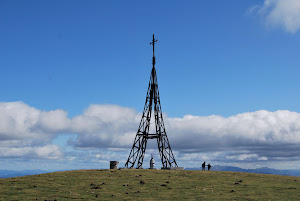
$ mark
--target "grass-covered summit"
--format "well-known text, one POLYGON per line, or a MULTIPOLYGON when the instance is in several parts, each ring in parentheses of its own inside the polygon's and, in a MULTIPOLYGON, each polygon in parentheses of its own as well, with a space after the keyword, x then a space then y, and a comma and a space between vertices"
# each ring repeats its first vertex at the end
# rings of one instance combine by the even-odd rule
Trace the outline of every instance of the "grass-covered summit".
POLYGON ((298 177, 231 172, 197 171, 178 171, 156 170, 132 170, 125 169, 121 170, 83 170, 60 172, 29 176, 4 179, 0 179, 0 200, 55 200, 59 201, 64 200, 188 200, 290 200, 300 200, 300 178, 298 177))

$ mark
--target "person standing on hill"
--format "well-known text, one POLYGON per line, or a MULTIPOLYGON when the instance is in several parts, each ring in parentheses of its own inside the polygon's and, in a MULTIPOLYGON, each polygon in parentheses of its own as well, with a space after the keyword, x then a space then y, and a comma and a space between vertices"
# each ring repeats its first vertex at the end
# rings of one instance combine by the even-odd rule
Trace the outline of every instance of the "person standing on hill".
POLYGON ((206 164, 205 160, 204 163, 202 165, 202 170, 205 170, 205 162, 206 164))
POLYGON ((154 162, 155 164, 152 153, 151 155, 150 165, 150 169, 154 169, 154 162))
POLYGON ((206 165, 208 166, 208 172, 210 170, 212 166, 210 164, 206 165))

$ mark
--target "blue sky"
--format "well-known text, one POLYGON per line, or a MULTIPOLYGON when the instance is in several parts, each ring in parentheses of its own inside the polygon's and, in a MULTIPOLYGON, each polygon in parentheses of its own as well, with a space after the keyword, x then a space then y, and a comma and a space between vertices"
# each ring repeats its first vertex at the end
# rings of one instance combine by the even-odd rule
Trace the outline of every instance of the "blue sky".
POLYGON ((231 0, 229 1, 153 1, 149 2, 129 1, 0 1, 0 99, 2 111, 0 130, 0 169, 7 167, 13 169, 16 164, 24 169, 60 169, 108 167, 107 162, 111 159, 122 161, 126 160, 135 134, 144 104, 151 68, 152 49, 150 43, 153 32, 158 40, 156 48, 157 69, 162 108, 166 116, 166 128, 172 145, 181 166, 190 167, 197 161, 208 160, 215 164, 228 164, 243 167, 256 167, 256 165, 283 168, 279 164, 286 160, 291 165, 287 168, 300 168, 299 148, 300 144, 300 127, 297 122, 300 115, 299 71, 300 55, 300 6, 298 0, 231 0), (190 139, 181 144, 175 142, 182 140, 182 135, 188 135, 190 139), (184 124, 178 129, 179 121, 191 126, 187 128, 184 124), (128 139, 124 145, 116 139, 128 139), (191 146, 191 138, 200 140, 191 146), (176 128, 182 132, 171 135, 176 128), (275 153, 279 146, 283 153, 275 153), (262 155, 266 150, 270 150, 267 155, 262 155), (113 140, 107 140, 109 136, 114 136, 113 140), (121 123, 124 117, 128 123, 121 123), (239 131, 240 127, 249 129, 239 131), (251 140, 251 144, 244 143, 251 140))

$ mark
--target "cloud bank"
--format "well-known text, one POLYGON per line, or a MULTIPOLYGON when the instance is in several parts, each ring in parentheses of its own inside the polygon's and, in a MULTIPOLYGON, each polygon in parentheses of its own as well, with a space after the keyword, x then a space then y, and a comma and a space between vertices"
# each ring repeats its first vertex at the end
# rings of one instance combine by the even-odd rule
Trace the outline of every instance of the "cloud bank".
POLYGON ((268 27, 278 27, 282 28, 288 32, 293 34, 297 32, 300 28, 300 1, 298 0, 265 0, 263 5, 256 5, 249 9, 249 13, 254 13, 261 16, 268 27))
POLYGON ((66 130, 69 126, 70 121, 67 117, 67 113, 61 110, 50 111, 48 112, 38 110, 21 102, 2 102, 0 105, 0 157, 17 157, 40 158, 44 158, 55 159, 60 157, 62 153, 59 147, 51 144, 51 141, 60 133, 66 130))
MULTIPOLYGON (((300 160, 300 113, 283 110, 273 112, 261 110, 253 112, 248 112, 228 117, 224 117, 216 115, 206 116, 199 116, 187 115, 181 118, 170 118, 164 115, 166 129, 173 150, 180 160, 198 160, 205 159, 207 154, 214 161, 232 161, 239 162, 300 160)), ((0 158, 36 158, 57 159, 63 156, 63 148, 51 143, 60 134, 71 133, 76 134, 77 138, 69 139, 69 145, 79 150, 95 150, 106 149, 111 151, 130 150, 142 115, 133 109, 114 105, 91 105, 80 115, 71 118, 67 118, 67 112, 62 110, 42 111, 20 102, 1 102, 0 107, 0 158)), ((150 145, 148 149, 157 149, 150 145)))

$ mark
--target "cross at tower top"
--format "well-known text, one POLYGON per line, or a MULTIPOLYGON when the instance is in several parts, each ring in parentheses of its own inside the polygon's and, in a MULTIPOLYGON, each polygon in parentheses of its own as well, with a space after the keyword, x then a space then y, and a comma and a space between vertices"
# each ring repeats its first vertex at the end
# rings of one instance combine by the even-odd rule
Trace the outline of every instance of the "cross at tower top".
POLYGON ((153 69, 155 66, 155 62, 156 64, 155 59, 154 51, 155 49, 155 43, 158 41, 154 38, 154 34, 153 33, 153 38, 151 43, 150 43, 153 47, 153 55, 152 59, 153 69))

